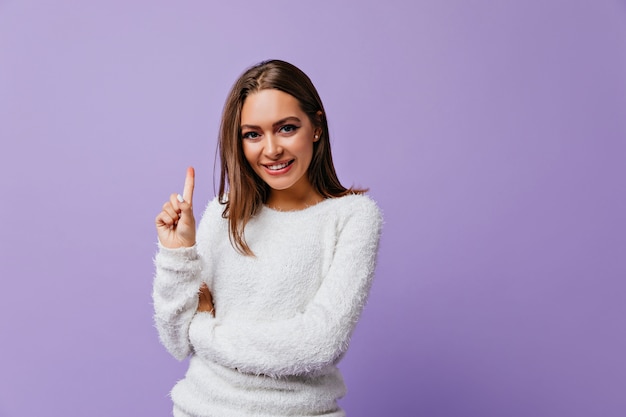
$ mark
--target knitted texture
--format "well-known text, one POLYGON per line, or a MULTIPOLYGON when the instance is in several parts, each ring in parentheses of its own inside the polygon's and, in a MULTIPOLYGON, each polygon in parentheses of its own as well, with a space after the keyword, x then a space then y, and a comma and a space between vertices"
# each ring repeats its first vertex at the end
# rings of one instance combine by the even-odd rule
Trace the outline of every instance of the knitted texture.
POLYGON ((336 364, 348 347, 350 337, 366 300, 373 276, 382 221, 379 209, 369 197, 360 194, 328 199, 304 210, 281 212, 264 207, 246 226, 245 238, 256 257, 242 256, 230 245, 227 220, 222 218, 223 207, 215 199, 209 203, 198 228, 196 247, 169 249, 161 247, 155 259, 156 271, 153 294, 156 324, 162 344, 179 361, 192 354, 187 375, 174 388, 171 393, 177 416, 344 416, 336 402, 346 391, 336 364), (213 295, 216 315, 197 311, 198 290, 202 282, 207 283, 213 295))

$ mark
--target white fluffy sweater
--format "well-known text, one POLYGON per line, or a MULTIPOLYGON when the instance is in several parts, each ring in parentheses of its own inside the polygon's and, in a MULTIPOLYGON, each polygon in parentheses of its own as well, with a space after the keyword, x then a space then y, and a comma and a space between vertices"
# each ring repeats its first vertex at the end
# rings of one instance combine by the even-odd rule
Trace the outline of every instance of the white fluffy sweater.
POLYGON ((300 211, 281 212, 264 207, 245 227, 246 240, 256 257, 242 256, 232 248, 228 236, 228 222, 221 216, 223 208, 216 199, 209 203, 199 225, 196 246, 190 248, 168 249, 161 247, 155 259, 156 269, 153 294, 156 326, 163 344, 172 355, 180 360, 192 354, 185 379, 178 382, 171 392, 176 416, 217 416, 221 417, 268 416, 344 416, 336 401, 345 394, 345 386, 336 365, 348 346, 350 337, 366 299, 373 276, 382 220, 379 209, 368 196, 349 195, 341 198, 332 198, 300 211), (213 296, 216 315, 197 311, 200 282, 207 282, 213 296))

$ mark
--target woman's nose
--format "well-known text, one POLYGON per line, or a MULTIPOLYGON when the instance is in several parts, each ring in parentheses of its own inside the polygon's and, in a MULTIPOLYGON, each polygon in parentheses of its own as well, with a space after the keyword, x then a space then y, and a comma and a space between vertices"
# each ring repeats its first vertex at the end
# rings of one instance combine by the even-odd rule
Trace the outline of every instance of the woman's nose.
POLYGON ((264 150, 265 155, 269 158, 275 159, 283 153, 283 149, 278 138, 274 135, 266 135, 266 142, 264 150))

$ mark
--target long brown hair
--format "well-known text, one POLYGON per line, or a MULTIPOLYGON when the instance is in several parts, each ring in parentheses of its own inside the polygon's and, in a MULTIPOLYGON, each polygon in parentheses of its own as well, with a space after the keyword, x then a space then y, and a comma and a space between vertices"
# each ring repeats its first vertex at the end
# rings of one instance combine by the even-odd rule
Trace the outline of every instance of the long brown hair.
POLYGON ((245 71, 234 84, 224 106, 220 129, 218 150, 221 162, 221 169, 219 193, 220 203, 225 205, 222 216, 229 220, 229 237, 236 250, 246 255, 254 256, 245 239, 244 232, 245 225, 260 209, 270 195, 270 188, 253 170, 244 156, 241 138, 241 112, 244 102, 249 95, 265 89, 277 89, 297 98, 302 111, 306 113, 314 127, 321 130, 320 138, 313 145, 313 155, 308 171, 308 178, 314 189, 325 198, 338 197, 351 193, 362 193, 363 190, 347 189, 338 181, 331 154, 328 125, 322 102, 317 91, 308 76, 294 65, 281 60, 270 60, 261 62, 245 71))

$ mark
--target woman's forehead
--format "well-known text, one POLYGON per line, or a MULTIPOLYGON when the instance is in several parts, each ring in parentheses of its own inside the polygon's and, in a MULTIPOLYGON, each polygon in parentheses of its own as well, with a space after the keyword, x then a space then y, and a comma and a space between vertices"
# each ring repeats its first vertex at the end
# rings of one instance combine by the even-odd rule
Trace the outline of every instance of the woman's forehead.
POLYGON ((307 118, 302 110, 297 99, 291 95, 282 91, 274 89, 265 89, 249 95, 244 102, 241 113, 241 125, 250 125, 261 126, 265 124, 272 124, 277 121, 290 117, 296 117, 300 119, 307 118))

